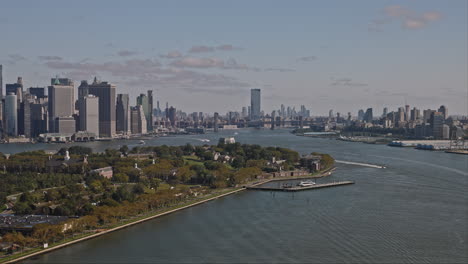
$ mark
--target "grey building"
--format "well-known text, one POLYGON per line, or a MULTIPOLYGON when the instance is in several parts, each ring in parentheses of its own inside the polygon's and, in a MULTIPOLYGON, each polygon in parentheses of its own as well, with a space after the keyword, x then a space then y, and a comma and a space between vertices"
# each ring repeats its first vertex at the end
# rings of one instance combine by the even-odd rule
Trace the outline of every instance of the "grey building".
POLYGON ((12 84, 6 84, 5 86, 6 94, 12 93, 16 95, 17 97, 17 107, 19 108, 23 99, 23 84, 22 77, 18 77, 17 80, 17 82, 12 84))
POLYGON ((260 119, 261 115, 261 90, 259 89, 251 89, 251 120, 256 120, 260 119))
POLYGON ((364 121, 368 123, 372 123, 373 119, 373 110, 372 108, 368 108, 365 113, 364 116, 364 121))
POLYGON ((54 133, 67 134, 72 134, 76 132, 76 122, 74 118, 75 117, 70 116, 66 117, 67 116, 59 116, 54 119, 54 127, 56 132, 54 133))
POLYGON ((444 119, 447 119, 448 117, 448 108, 445 106, 443 105, 439 107, 438 112, 441 112, 443 115, 444 119))
POLYGON ((444 139, 444 129, 443 131, 444 121, 445 121, 443 113, 439 112, 433 112, 431 116, 430 124, 431 123, 433 131, 433 137, 436 139, 444 139))
POLYGON ((219 115, 216 111, 214 114, 214 118, 213 123, 214 132, 218 132, 219 127, 218 123, 219 115))
POLYGON ((45 88, 43 87, 31 87, 27 89, 29 94, 37 97, 38 98, 45 98, 45 88))
POLYGON ((140 105, 138 105, 134 107, 131 107, 131 133, 134 134, 146 134, 147 132, 146 127, 147 129, 146 118, 144 114, 143 107, 140 105))
POLYGON ((147 92, 148 100, 148 112, 145 112, 145 114, 147 121, 147 128, 148 132, 154 131, 153 130, 153 113, 154 105, 153 96, 153 92, 152 90, 148 90, 147 92))
POLYGON ((18 134, 18 123, 17 112, 18 114, 17 107, 17 98, 16 94, 12 93, 8 93, 5 98, 5 108, 4 106, 5 114, 5 120, 4 125, 5 123, 6 134, 9 136, 17 136, 18 134))
POLYGON ((99 98, 93 95, 86 95, 78 101, 80 101, 79 110, 80 108, 79 117, 80 124, 79 126, 81 131, 85 131, 93 133, 96 135, 99 135, 99 98))
POLYGON ((131 121, 130 114, 129 95, 127 94, 118 94, 117 96, 116 111, 116 131, 117 133, 126 134, 130 134, 131 132, 131 121))
POLYGON ((49 126, 49 132, 59 132, 55 125, 57 124, 56 119, 59 117, 69 117, 73 116, 74 112, 74 106, 75 102, 74 97, 74 85, 72 80, 67 78, 58 78, 51 78, 51 86, 48 87, 48 104, 49 126))
POLYGON ((152 124, 153 122, 153 115, 152 111, 153 107, 153 99, 152 90, 147 90, 147 95, 143 94, 141 94, 137 97, 136 102, 137 100, 137 105, 142 105, 143 109, 147 123, 147 130, 152 132, 153 128, 152 124))
POLYGON ((88 86, 88 93, 99 97, 99 137, 113 137, 116 133, 116 86, 110 83, 106 82, 97 81, 96 77, 91 85, 88 86))

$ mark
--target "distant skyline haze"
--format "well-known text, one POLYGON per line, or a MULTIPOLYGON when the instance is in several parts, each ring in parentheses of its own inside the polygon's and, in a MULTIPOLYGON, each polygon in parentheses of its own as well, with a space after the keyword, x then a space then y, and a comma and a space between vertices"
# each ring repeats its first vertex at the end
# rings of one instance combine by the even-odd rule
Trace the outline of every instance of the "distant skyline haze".
POLYGON ((24 87, 46 87, 54 76, 73 79, 77 88, 82 80, 91 81, 95 76, 116 85, 117 93, 129 93, 132 105, 138 95, 151 89, 155 92, 154 102, 167 103, 188 112, 196 111, 213 112, 240 111, 242 107, 250 105, 250 89, 261 89, 263 110, 268 113, 279 108, 281 104, 299 107, 304 104, 315 115, 326 115, 330 109, 345 115, 349 111, 356 115, 359 109, 374 108, 375 115, 382 113, 383 108, 395 109, 406 104, 424 109, 447 105, 450 114, 468 115, 468 24, 467 20, 468 0, 439 1, 431 0, 370 1, 206 1, 29 1, 4 1, 0 10, 0 62, 3 66, 3 84, 15 82, 18 76, 23 77, 24 87))

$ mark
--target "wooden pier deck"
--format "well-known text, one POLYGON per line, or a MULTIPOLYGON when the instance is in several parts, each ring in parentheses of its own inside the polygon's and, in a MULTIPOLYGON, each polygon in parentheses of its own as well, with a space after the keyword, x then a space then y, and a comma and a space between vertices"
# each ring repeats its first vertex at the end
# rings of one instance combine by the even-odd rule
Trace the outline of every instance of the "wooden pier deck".
POLYGON ((278 191, 295 192, 299 191, 315 189, 331 187, 354 184, 356 182, 352 181, 340 181, 338 182, 332 182, 328 183, 318 184, 312 186, 304 187, 299 187, 299 186, 287 188, 283 187, 271 187, 253 186, 249 186, 245 188, 251 190, 274 191, 278 191))

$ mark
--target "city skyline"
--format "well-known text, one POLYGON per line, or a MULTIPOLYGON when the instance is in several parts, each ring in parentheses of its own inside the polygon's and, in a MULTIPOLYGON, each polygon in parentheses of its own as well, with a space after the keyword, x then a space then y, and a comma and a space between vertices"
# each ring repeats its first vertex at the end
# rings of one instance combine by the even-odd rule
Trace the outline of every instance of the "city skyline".
POLYGON ((327 115, 329 108, 343 114, 371 107, 379 114, 384 106, 392 109, 409 103, 423 109, 441 105, 447 105, 451 114, 467 115, 466 1, 453 1, 450 6, 445 6, 439 1, 399 1, 391 2, 361 1, 354 3, 339 3, 315 2, 297 2, 293 5, 283 2, 269 2, 269 13, 262 12, 263 1, 246 5, 244 1, 231 5, 205 1, 203 10, 193 3, 184 3, 184 7, 168 2, 142 2, 137 8, 121 1, 110 8, 102 3, 85 4, 50 2, 39 4, 30 1, 30 8, 19 11, 22 5, 17 3, 5 3, 0 12, 0 26, 6 39, 15 39, 15 42, 2 42, 0 60, 3 65, 3 83, 14 83, 18 76, 23 77, 25 87, 47 86, 51 75, 74 79, 76 87, 81 80, 91 80, 95 76, 116 85, 118 93, 130 93, 130 103, 141 93, 154 89, 154 100, 181 107, 186 111, 223 112, 227 109, 239 111, 250 103, 249 90, 257 88, 262 89, 262 108, 267 114, 282 104, 307 106, 313 115, 327 115), (64 35, 70 31, 74 32, 68 43, 50 41, 44 34, 51 36, 64 35), (118 20, 101 21, 98 16, 104 12, 123 18, 118 20), (236 16, 223 16, 229 8, 244 13, 242 21, 236 16), (14 19, 17 13, 24 14, 22 20, 14 19), (216 24, 221 18, 226 29, 216 24), (57 26, 56 21, 67 21, 57 26), (127 34, 118 34, 123 29, 127 34))

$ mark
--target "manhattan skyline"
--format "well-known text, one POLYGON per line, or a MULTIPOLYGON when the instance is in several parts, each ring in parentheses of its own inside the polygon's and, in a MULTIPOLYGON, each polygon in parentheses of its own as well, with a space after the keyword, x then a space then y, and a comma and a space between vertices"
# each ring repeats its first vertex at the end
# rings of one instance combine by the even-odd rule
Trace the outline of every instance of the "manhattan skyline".
POLYGON ((262 110, 271 111, 281 104, 306 105, 314 115, 327 115, 329 109, 343 113, 369 107, 380 113, 383 107, 396 108, 406 102, 424 109, 443 104, 448 106, 452 114, 467 114, 467 1, 451 1, 451 6, 446 6, 440 1, 378 1, 338 2, 298 1, 293 3, 264 1, 225 3, 210 1, 175 3, 161 1, 132 3, 119 1, 112 5, 83 1, 72 3, 23 1, 14 3, 4 3, 0 12, 0 30, 7 41, 1 42, 0 64, 3 64, 3 83, 13 83, 19 75, 23 78, 26 87, 47 86, 52 75, 73 79, 76 84, 83 80, 91 81, 94 76, 116 85, 120 93, 130 93, 130 102, 135 102, 137 96, 149 89, 155 90, 155 99, 182 107, 188 111, 222 112, 226 109, 236 110, 249 104, 249 90, 257 88, 262 89, 262 110))

